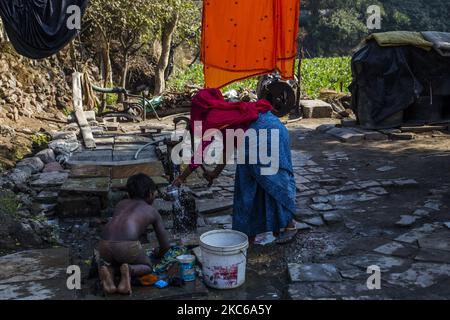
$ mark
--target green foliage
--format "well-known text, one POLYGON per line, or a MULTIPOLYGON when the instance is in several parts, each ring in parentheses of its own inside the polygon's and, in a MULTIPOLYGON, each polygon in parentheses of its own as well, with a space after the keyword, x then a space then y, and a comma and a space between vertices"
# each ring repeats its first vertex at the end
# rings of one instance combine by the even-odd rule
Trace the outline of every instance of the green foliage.
POLYGON ((72 113, 71 109, 70 111, 66 106, 62 111, 63 114, 67 117, 71 115, 72 113))
POLYGON ((345 55, 367 34, 368 30, 360 14, 354 9, 338 9, 329 15, 320 19, 316 29, 314 30, 313 34, 316 39, 320 38, 323 41, 319 41, 316 50, 319 55, 325 55, 338 56, 345 55))
POLYGON ((152 17, 152 7, 153 1, 145 0, 91 0, 88 7, 87 16, 89 20, 102 35, 106 41, 115 40, 119 42, 123 45, 131 45, 142 42, 148 41, 151 37, 152 28, 155 23, 152 17))
MULTIPOLYGON (((304 59, 302 62, 302 91, 312 98, 318 98, 321 89, 330 89, 340 91, 342 85, 343 92, 348 92, 348 87, 352 80, 351 69, 350 65, 351 57, 337 57, 335 58, 322 58, 304 59)), ((169 87, 173 90, 182 91, 189 85, 198 86, 202 86, 204 82, 203 73, 203 65, 196 64, 191 67, 184 70, 177 69, 173 77, 169 83, 169 87)), ((240 81, 225 87, 222 91, 227 91, 233 89, 248 89, 255 90, 257 85, 258 78, 251 78, 246 80, 240 81)))
POLYGON ((339 92, 342 86, 343 92, 348 92, 348 87, 352 81, 351 66, 351 57, 337 57, 335 58, 322 58, 304 59, 302 62, 302 91, 307 94, 311 98, 317 98, 322 89, 331 89, 339 92))
POLYGON ((39 133, 35 133, 32 137, 32 147, 34 151, 34 152, 38 152, 44 149, 48 148, 48 144, 51 140, 51 136, 50 135, 46 133, 38 132, 39 133))
MULTIPOLYGON (((177 91, 184 91, 188 85, 195 86, 203 86, 204 80, 203 65, 199 64, 194 64, 193 66, 183 69, 178 67, 169 81, 168 84, 169 89, 177 91)), ((255 89, 257 85, 257 78, 251 78, 245 80, 239 81, 228 86, 223 89, 223 91, 226 91, 234 89, 238 90, 241 89, 255 89)))
POLYGON ((304 48, 309 56, 337 56, 350 54, 352 49, 358 45, 361 40, 371 32, 380 32, 406 30, 411 31, 423 31, 430 30, 450 32, 450 25, 447 20, 450 15, 450 2, 446 0, 410 0, 406 1, 392 0, 307 0, 302 2, 305 10, 313 13, 303 21, 304 30, 302 30, 304 48), (370 5, 379 5, 381 10, 381 30, 368 30, 366 24, 368 16, 367 10, 370 5))
POLYGON ((109 106, 115 106, 118 100, 118 95, 116 94, 106 94, 105 97, 106 105, 109 106))
POLYGON ((111 56, 111 60, 118 63, 122 81, 127 75, 129 67, 128 62, 132 63, 132 57, 141 52, 149 52, 154 40, 159 40, 168 22, 175 16, 177 17, 177 24, 173 39, 174 47, 184 44, 191 46, 198 46, 201 22, 201 3, 193 0, 91 0, 86 14, 87 26, 86 31, 87 40, 94 52, 103 47, 104 54, 111 56))
POLYGON ((12 215, 16 215, 17 211, 20 207, 20 203, 18 202, 14 193, 8 190, 0 190, 0 206, 2 213, 12 215))
POLYGON ((450 4, 448 0, 411 0, 407 1, 389 0, 381 1, 387 13, 384 20, 383 31, 397 30, 420 31, 434 30, 437 31, 450 32, 450 26, 448 23, 448 18, 450 14, 450 4))
POLYGON ((17 162, 23 159, 24 157, 24 155, 21 149, 19 148, 14 148, 13 151, 13 156, 12 160, 15 162, 17 162))
POLYGON ((201 86, 204 82, 203 65, 199 64, 195 64, 185 69, 178 66, 175 69, 172 76, 167 83, 167 87, 171 90, 182 91, 189 85, 197 86, 201 86))

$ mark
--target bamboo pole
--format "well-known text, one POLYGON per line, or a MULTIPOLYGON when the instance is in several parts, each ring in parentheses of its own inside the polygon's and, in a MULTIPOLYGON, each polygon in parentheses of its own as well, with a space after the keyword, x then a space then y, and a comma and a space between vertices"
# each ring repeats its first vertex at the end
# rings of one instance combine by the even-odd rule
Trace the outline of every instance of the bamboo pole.
MULTIPOLYGON (((303 117, 304 113, 303 107, 301 105, 301 69, 303 56, 302 47, 302 41, 300 33, 299 32, 300 38, 299 36, 300 39, 298 47, 298 54, 299 60, 297 72, 297 78, 298 82, 297 89, 297 102, 296 100, 297 113, 300 111, 299 117, 303 117)), ((301 15, 299 11, 299 25, 296 27, 300 28, 300 21, 301 15)))

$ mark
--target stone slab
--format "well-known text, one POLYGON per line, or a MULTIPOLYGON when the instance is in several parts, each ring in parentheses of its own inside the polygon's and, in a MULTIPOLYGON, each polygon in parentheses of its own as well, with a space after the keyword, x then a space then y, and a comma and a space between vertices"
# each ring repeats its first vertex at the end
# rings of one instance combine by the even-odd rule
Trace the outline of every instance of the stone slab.
POLYGON ((316 131, 324 133, 331 129, 336 127, 336 125, 334 124, 325 124, 318 126, 316 129, 316 131))
POLYGON ((67 180, 69 175, 68 172, 47 172, 45 173, 41 173, 34 176, 32 181, 30 182, 30 186, 34 188, 41 188, 58 187, 62 185, 67 180))
POLYGON ((114 137, 97 137, 96 136, 95 141, 98 148, 100 145, 111 145, 111 147, 114 143, 114 137))
POLYGON ((441 230, 443 231, 435 232, 428 236, 422 238, 418 240, 419 246, 421 248, 439 250, 450 252, 450 231, 448 230, 441 230))
POLYGON ((410 289, 427 288, 432 286, 437 283, 450 277, 450 264, 427 263, 420 262, 412 264, 410 268, 403 272, 390 274, 387 278, 387 282, 393 285, 410 289))
POLYGON ((413 243, 420 239, 425 237, 439 227, 435 224, 424 224, 424 225, 418 228, 416 228, 406 233, 401 235, 394 239, 394 240, 407 243, 413 243))
POLYGON ((43 190, 35 197, 35 201, 42 204, 53 204, 57 202, 58 194, 58 192, 53 191, 43 190))
POLYGON ((401 219, 395 223, 397 226, 404 227, 408 227, 414 224, 419 218, 420 217, 408 215, 401 215, 401 219))
POLYGON ((85 178, 106 177, 110 177, 111 172, 111 168, 109 167, 104 166, 84 165, 76 165, 71 167, 70 172, 70 177, 81 178, 81 177, 85 178))
POLYGON ((113 154, 112 150, 104 149, 100 149, 98 150, 85 150, 78 152, 74 153, 69 159, 69 164, 71 163, 82 162, 108 162, 112 161, 113 157, 112 159, 113 154))
POLYGON ((412 140, 415 138, 415 134, 411 132, 404 132, 400 133, 392 133, 388 136, 393 140, 412 140))
POLYGON ((320 100, 301 100, 301 106, 303 107, 304 115, 305 118, 331 118, 333 110, 330 104, 320 100))
POLYGON ((144 160, 153 161, 151 162, 156 161, 158 160, 155 153, 147 149, 144 150, 138 154, 138 158, 136 160, 135 157, 136 153, 139 149, 133 150, 128 149, 124 150, 119 150, 115 149, 114 151, 113 149, 113 155, 112 157, 114 162, 122 162, 139 160, 140 161, 144 160))
POLYGON ((364 133, 365 140, 372 141, 384 141, 388 140, 388 136, 380 132, 376 131, 368 131, 364 133))
MULTIPOLYGON (((208 288, 206 287, 201 279, 197 278, 194 282, 188 282, 182 287, 168 287, 161 289, 154 287, 133 287, 133 293, 132 300, 165 300, 194 299, 198 299, 207 296, 209 292, 208 288)), ((125 299, 122 297, 117 295, 108 299, 125 299)))
POLYGON ((317 217, 313 217, 305 219, 302 219, 301 221, 309 225, 317 227, 323 226, 324 224, 324 223, 320 216, 319 218, 317 215, 317 217))
POLYGON ((50 249, 33 250, 17 252, 13 254, 0 257, 0 284, 5 284, 52 279, 64 275, 65 278, 66 269, 69 265, 69 249, 65 248, 54 248, 50 249))
POLYGON ((288 270, 291 282, 315 282, 319 281, 324 282, 338 282, 342 280, 339 272, 335 265, 329 264, 302 264, 288 263, 288 270))
POLYGON ((146 175, 151 176, 164 176, 164 169, 160 161, 156 160, 149 163, 135 164, 126 165, 120 166, 116 166, 112 167, 111 176, 112 179, 126 179, 133 175, 140 173, 148 174, 146 175))
POLYGON ((404 257, 408 256, 417 251, 417 247, 405 246, 407 245, 397 242, 393 241, 378 247, 373 250, 375 252, 387 255, 390 255, 404 257))
POLYGON ((364 281, 359 281, 357 282, 327 282, 305 283, 295 283, 288 286, 287 294, 287 298, 293 300, 340 300, 348 297, 356 300, 360 299, 361 300, 376 299, 376 292, 369 291, 364 281))
POLYGON ((150 143, 154 141, 153 139, 147 137, 136 135, 125 135, 121 136, 116 136, 115 139, 115 144, 145 144, 150 143))
POLYGON ((330 211, 334 209, 335 208, 331 205, 327 203, 314 203, 309 205, 310 208, 317 211, 330 211))
POLYGON ((408 179, 404 178, 406 179, 398 179, 394 180, 394 185, 397 186, 404 187, 413 186, 417 186, 419 184, 416 180, 412 179, 408 179))
POLYGON ((330 224, 328 225, 335 224, 343 221, 342 217, 339 213, 333 212, 327 212, 322 214, 322 217, 326 224, 330 224))
POLYGON ((450 264, 450 252, 448 251, 441 250, 425 249, 420 249, 417 255, 413 258, 417 261, 428 262, 432 262, 445 263, 450 264))
POLYGON ((225 215, 223 216, 214 216, 208 217, 205 219, 208 224, 219 224, 223 225, 227 224, 232 223, 232 216, 230 215, 225 215))
POLYGON ((61 191, 65 193, 73 193, 71 192, 80 193, 86 193, 93 194, 106 195, 110 188, 110 179, 106 177, 101 177, 99 178, 70 178, 65 182, 61 188, 61 191))
POLYGON ((422 218, 423 217, 428 217, 431 213, 432 212, 428 209, 424 208, 418 208, 420 209, 416 209, 412 214, 414 215, 422 218))
POLYGON ((67 275, 65 276, 61 276, 53 279, 36 281, 21 282, 5 284, 0 284, 0 300, 77 300, 76 291, 68 290, 66 284, 67 275))
POLYGON ((364 140, 364 134, 358 133, 348 129, 344 128, 336 128, 329 129, 326 133, 335 137, 339 139, 340 141, 350 143, 359 142, 363 140, 364 140))
POLYGON ((374 265, 379 266, 382 272, 387 272, 394 268, 402 266, 405 262, 403 259, 395 257, 391 257, 374 254, 364 254, 366 255, 356 256, 350 257, 346 259, 348 264, 362 268, 366 269, 370 266, 374 265))
POLYGON ((224 198, 222 199, 196 199, 196 205, 198 210, 200 214, 210 214, 214 213, 228 210, 232 208, 233 204, 233 200, 224 198))

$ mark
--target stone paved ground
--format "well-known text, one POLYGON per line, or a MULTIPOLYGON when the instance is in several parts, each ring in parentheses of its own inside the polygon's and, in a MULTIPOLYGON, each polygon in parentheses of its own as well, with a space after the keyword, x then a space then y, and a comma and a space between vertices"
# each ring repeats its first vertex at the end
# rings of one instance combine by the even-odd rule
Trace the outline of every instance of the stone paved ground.
MULTIPOLYGON (((247 281, 243 287, 230 291, 209 291, 209 298, 256 299, 428 299, 432 298, 445 299, 450 298, 450 230, 448 226, 450 199, 450 172, 449 135, 436 132, 413 135, 414 140, 388 140, 387 136, 371 133, 363 141, 346 134, 346 139, 324 132, 323 128, 316 129, 325 122, 330 124, 329 120, 308 120, 288 126, 291 134, 293 163, 298 190, 296 218, 302 230, 295 242, 281 248, 274 244, 252 246, 249 251, 247 281), (366 283, 369 276, 366 268, 373 265, 379 266, 381 270, 381 290, 368 290, 366 283)), ((209 191, 204 189, 200 180, 197 196, 201 199, 211 198, 217 202, 231 199, 233 188, 233 168, 229 167, 209 191)), ((219 228, 231 228, 229 215, 222 215, 213 219, 206 215, 205 222, 219 228)), ((196 183, 191 183, 192 190, 196 190, 196 183)))
POLYGON ((301 123, 291 127, 295 170, 299 190, 297 219, 314 226, 298 236, 297 241, 285 249, 289 278, 285 297, 293 299, 327 298, 360 299, 411 298, 416 299, 450 299, 450 229, 446 223, 450 221, 449 209, 450 201, 450 171, 449 136, 440 134, 416 135, 414 140, 402 141, 363 141, 352 144, 340 142, 330 135, 313 130, 319 123, 301 123), (376 265, 381 268, 381 290, 368 290, 366 283, 368 277, 367 266, 376 265))
MULTIPOLYGON (((450 178, 450 140, 448 134, 436 132, 408 135, 414 140, 390 140, 377 134, 358 134, 354 137, 351 132, 341 132, 330 127, 318 127, 333 120, 322 120, 308 120, 288 125, 291 134, 293 162, 298 189, 296 218, 301 229, 294 243, 281 247, 273 244, 251 246, 248 254, 247 281, 241 288, 227 291, 207 290, 200 286, 192 288, 192 299, 373 299, 450 299, 450 178), (367 267, 377 265, 381 270, 381 290, 367 289, 367 267)), ((210 189, 205 188, 205 183, 197 177, 188 183, 197 198, 201 211, 198 234, 191 237, 174 236, 173 240, 196 245, 200 233, 215 228, 231 228, 231 212, 229 208, 233 194, 233 168, 229 167, 210 189), (224 207, 224 211, 216 212, 217 207, 224 207)), ((76 296, 80 299, 102 299, 95 287, 95 281, 87 279, 89 260, 105 219, 94 218, 62 219, 59 224, 61 240, 71 249, 71 263, 81 265, 84 277, 82 291, 76 296)), ((136 299, 178 298, 175 291, 154 291, 149 290, 137 290, 136 299)), ((46 297, 57 298, 68 294, 61 291, 61 284, 48 283, 46 297)), ((166 226, 171 230, 173 224, 169 215, 164 215, 166 226)), ((148 236, 151 246, 156 241, 151 231, 148 236)), ((183 291, 179 297, 189 296, 189 292, 183 291)), ((168 204, 160 203, 162 209, 168 204)))

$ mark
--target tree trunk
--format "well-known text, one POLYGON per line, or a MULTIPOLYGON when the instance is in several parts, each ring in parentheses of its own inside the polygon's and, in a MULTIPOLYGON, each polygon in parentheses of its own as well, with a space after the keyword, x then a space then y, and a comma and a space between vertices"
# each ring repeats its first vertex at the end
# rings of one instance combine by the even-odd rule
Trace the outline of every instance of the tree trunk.
MULTIPOLYGON (((112 69, 110 57, 110 44, 105 39, 101 48, 100 56, 101 62, 101 70, 103 83, 103 87, 106 88, 110 87, 113 83, 112 76, 112 69)), ((107 102, 106 99, 106 95, 102 93, 101 98, 101 103, 99 112, 103 112, 105 110, 107 102)))
POLYGON ((124 88, 128 87, 127 86, 127 80, 129 65, 128 61, 129 55, 128 51, 127 51, 123 53, 123 65, 121 82, 121 86, 124 88))
POLYGON ((156 72, 155 77, 155 86, 154 95, 160 95, 164 92, 165 88, 165 72, 169 62, 171 45, 174 32, 175 32, 176 26, 178 19, 178 13, 174 13, 170 20, 165 23, 163 29, 161 41, 162 50, 161 51, 161 55, 158 63, 156 72))
MULTIPOLYGON (((122 70, 121 83, 121 87, 126 89, 127 85, 127 80, 129 65, 128 60, 129 56, 129 52, 128 51, 124 51, 123 53, 123 57, 122 66, 123 64, 122 70)), ((118 102, 124 102, 125 100, 125 98, 123 94, 119 94, 118 100, 120 101, 118 102)))
POLYGON ((103 47, 102 50, 103 70, 104 88, 112 86, 113 82, 112 68, 111 64, 110 55, 110 44, 106 42, 103 47))
POLYGON ((165 81, 167 81, 171 75, 173 71, 174 65, 174 61, 175 49, 172 45, 170 51, 169 56, 168 63, 164 73, 164 77, 165 81))

